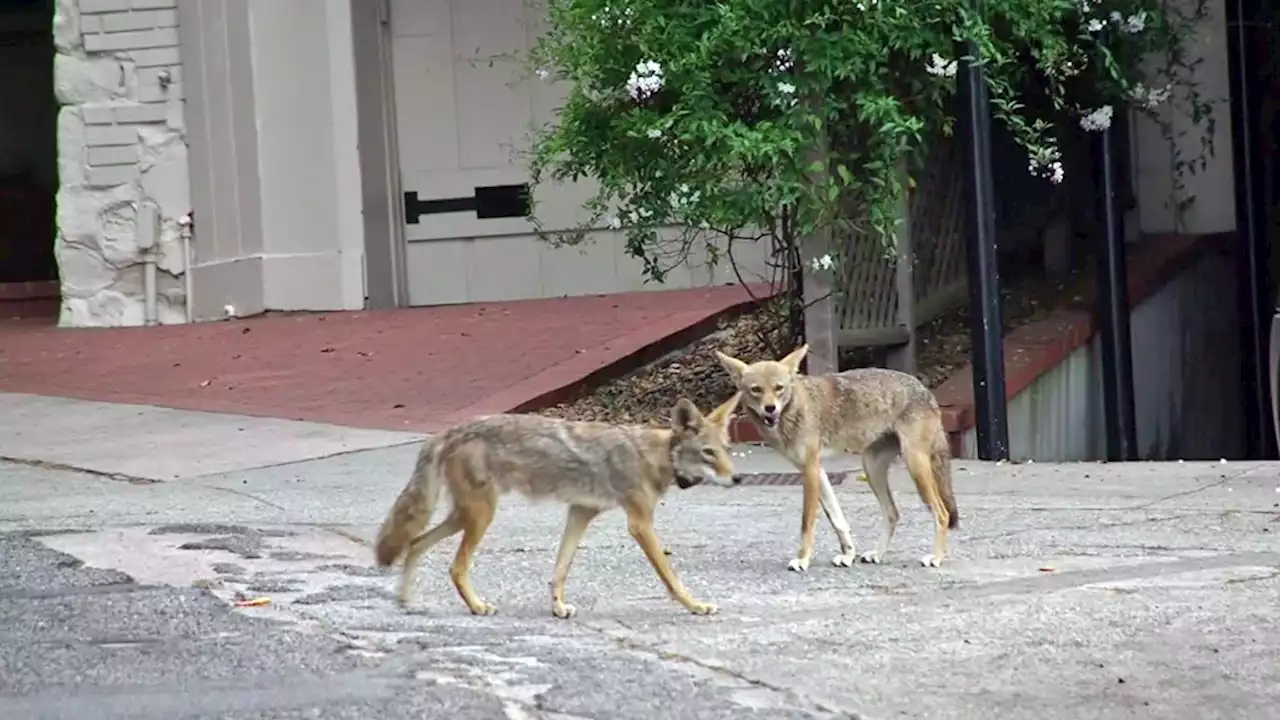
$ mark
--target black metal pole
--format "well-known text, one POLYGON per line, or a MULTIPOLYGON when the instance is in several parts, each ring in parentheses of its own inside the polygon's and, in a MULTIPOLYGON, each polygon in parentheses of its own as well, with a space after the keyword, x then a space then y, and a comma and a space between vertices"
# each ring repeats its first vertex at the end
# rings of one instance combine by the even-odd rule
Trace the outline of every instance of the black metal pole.
POLYGON ((1262 209, 1265 205, 1264 191, 1255 157, 1257 132, 1256 124, 1260 109, 1257 68, 1249 59, 1251 32, 1260 10, 1258 0, 1226 0, 1226 11, 1230 88, 1230 103, 1236 218, 1236 250, 1239 296, 1242 369, 1247 457, 1257 459, 1276 457, 1275 441, 1271 425, 1270 381, 1268 377, 1269 357, 1269 333, 1272 311, 1268 256, 1269 246, 1262 209))
POLYGON ((988 91, 982 69, 978 64, 979 50, 975 43, 968 43, 963 51, 973 59, 973 63, 960 62, 959 105, 957 119, 963 131, 966 166, 966 197, 968 209, 967 263, 969 291, 969 314, 978 457, 983 460, 1003 460, 1009 458, 1009 446, 997 251, 994 187, 992 169, 988 91))
POLYGON ((1127 290, 1126 243, 1116 176, 1117 161, 1116 146, 1116 133, 1112 127, 1107 127, 1098 135, 1096 159, 1100 168, 1100 196, 1103 227, 1096 278, 1096 308, 1100 321, 1101 362, 1104 405, 1104 419, 1107 459, 1111 461, 1137 460, 1137 449, 1130 322, 1130 304, 1127 290))

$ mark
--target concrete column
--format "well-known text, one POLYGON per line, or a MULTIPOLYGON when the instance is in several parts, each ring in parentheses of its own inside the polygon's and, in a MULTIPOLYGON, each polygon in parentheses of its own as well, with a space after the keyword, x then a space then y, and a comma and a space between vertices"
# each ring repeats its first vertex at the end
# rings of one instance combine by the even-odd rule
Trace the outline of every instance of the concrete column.
POLYGON ((239 316, 267 310, 356 310, 365 307, 363 202, 358 137, 352 20, 349 0, 271 0, 179 0, 184 16, 194 17, 182 42, 201 81, 198 100, 193 88, 190 112, 197 259, 195 265, 197 319, 221 316, 228 306, 239 316))

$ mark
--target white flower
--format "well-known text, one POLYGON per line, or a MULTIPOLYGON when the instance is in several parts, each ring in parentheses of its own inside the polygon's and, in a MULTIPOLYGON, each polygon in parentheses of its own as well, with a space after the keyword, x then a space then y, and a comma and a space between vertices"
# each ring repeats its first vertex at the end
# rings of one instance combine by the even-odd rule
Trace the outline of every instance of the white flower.
POLYGON ((549 75, 548 71, 542 68, 535 70, 536 76, 541 80, 546 80, 549 75))
POLYGON ((793 62, 791 50, 785 48, 777 51, 774 64, 774 67, 777 72, 788 72, 793 66, 793 62))
POLYGON ((1150 109, 1155 107, 1168 100, 1171 93, 1171 88, 1167 85, 1162 88, 1148 88, 1141 84, 1137 84, 1131 91, 1131 98, 1138 104, 1145 108, 1150 109))
POLYGON ((652 139, 660 138, 663 133, 661 129, 656 128, 652 128, 647 131, 647 136, 652 139))
POLYGON ((650 60, 639 63, 631 74, 626 85, 627 92, 634 99, 639 100, 649 97, 663 88, 664 80, 661 64, 650 60))
POLYGON ((233 305, 229 304, 224 305, 224 316, 228 318, 236 318, 236 311, 233 305))
POLYGON ((1098 4, 1099 0, 1077 0, 1077 7, 1081 14, 1086 14, 1090 11, 1092 6, 1098 4))
POLYGON ((1105 26, 1105 22, 1098 18, 1090 18, 1086 25, 1087 29, 1090 33, 1096 33, 1102 30, 1105 26))
POLYGON ((695 190, 691 191, 687 184, 681 184, 677 191, 671 193, 669 197, 669 201, 672 207, 678 209, 697 204, 700 199, 700 192, 695 190))
MULTIPOLYGON (((1122 31, 1128 34, 1138 34, 1144 30, 1147 16, 1145 11, 1140 11, 1124 20, 1118 22, 1122 31)), ((1118 12, 1112 15, 1118 17, 1118 12)))
POLYGON ((1113 108, 1109 105, 1104 105, 1090 112, 1082 117, 1079 122, 1081 128, 1087 131, 1100 131, 1105 130, 1111 126, 1113 115, 1113 108))
POLYGON ((621 13, 615 12, 612 7, 606 6, 602 12, 593 13, 592 20, 605 27, 610 25, 619 26, 627 24, 633 13, 632 8, 628 7, 623 9, 621 13))
POLYGON ((828 253, 822 256, 813 258, 810 264, 814 271, 830 270, 834 267, 835 262, 830 253, 828 253))
POLYGON ((1050 146, 1036 151, 1029 159, 1028 171, 1033 175, 1047 178, 1053 184, 1060 184, 1064 177, 1064 169, 1060 160, 1060 152, 1056 147, 1050 146))
POLYGON ((856 4, 857 8, 861 11, 866 11, 871 8, 876 6, 879 0, 859 0, 856 4))
POLYGON ((620 218, 616 216, 614 216, 609 219, 608 223, 608 227, 614 230, 618 230, 622 228, 622 222, 620 218))
POLYGON ((628 223, 632 225, 637 225, 642 221, 652 216, 653 212, 649 209, 644 207, 630 210, 628 214, 628 223))
POLYGON ((793 95, 797 88, 792 84, 788 82, 780 82, 777 86, 778 91, 786 95, 793 95))
POLYGON ((933 53, 930 61, 926 66, 926 71, 931 74, 940 77, 954 77, 957 70, 957 64, 955 60, 948 60, 937 53, 933 53))

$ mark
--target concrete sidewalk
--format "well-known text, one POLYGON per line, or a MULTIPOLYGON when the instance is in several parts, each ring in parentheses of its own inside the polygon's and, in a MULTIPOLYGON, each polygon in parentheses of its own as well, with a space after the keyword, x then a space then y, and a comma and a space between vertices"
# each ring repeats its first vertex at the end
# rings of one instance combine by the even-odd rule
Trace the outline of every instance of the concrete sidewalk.
MULTIPOLYGON (((104 651, 63 633, 58 655, 14 629, 0 661, 0 717, 55 717, 115 707, 122 717, 310 717, 713 718, 767 717, 956 718, 1270 718, 1280 698, 1280 602, 1280 467, 1270 463, 1007 465, 957 462, 955 485, 962 519, 948 563, 938 570, 918 566, 931 538, 930 519, 900 467, 891 478, 903 517, 886 565, 833 568, 836 538, 822 519, 815 563, 805 575, 785 570, 798 538, 800 490, 793 486, 673 489, 656 522, 676 570, 696 597, 722 607, 717 617, 691 617, 668 598, 616 513, 604 516, 588 532, 567 589, 580 614, 568 623, 550 618, 547 588, 564 509, 507 497, 476 559, 473 582, 501 614, 483 619, 469 616, 447 580, 453 541, 431 554, 421 575, 419 609, 404 614, 389 599, 395 578, 372 567, 368 542, 410 470, 418 446, 387 437, 388 447, 217 473, 175 464, 157 448, 149 457, 167 470, 150 473, 145 454, 128 474, 179 477, 147 485, 39 465, 0 463, 0 533, 82 561, 96 573, 122 573, 154 591, 170 626, 153 628, 151 604, 44 598, 34 589, 16 599, 0 589, 0 617, 29 618, 22 627, 52 628, 96 612, 94 623, 152 643, 148 652, 104 651), (227 610, 236 596, 271 598, 265 607, 227 610), (217 620, 193 584, 226 601, 217 620), (242 624, 260 618, 285 621, 283 625, 242 624)), ((880 522, 877 504, 863 483, 844 482, 836 490, 862 547, 873 542, 880 522)), ((736 459, 744 472, 785 472, 776 457, 756 450, 736 459)), ((208 462, 234 454, 234 443, 210 443, 208 462)), ((289 430, 281 428, 278 452, 305 456, 317 449, 290 450, 289 430)), ((327 442, 348 442, 340 429, 325 428, 327 442)), ((7 560, 38 549, 20 543, 7 560)))

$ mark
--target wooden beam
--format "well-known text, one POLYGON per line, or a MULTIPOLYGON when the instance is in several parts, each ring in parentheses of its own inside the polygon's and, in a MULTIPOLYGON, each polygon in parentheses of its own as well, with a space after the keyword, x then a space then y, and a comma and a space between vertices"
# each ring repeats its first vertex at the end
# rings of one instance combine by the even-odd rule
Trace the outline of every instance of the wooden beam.
POLYGON ((905 333, 907 341, 889 353, 888 364, 894 369, 913 374, 918 368, 917 319, 915 296, 915 256, 911 223, 911 193, 909 187, 909 172, 904 159, 899 169, 899 178, 903 188, 902 196, 899 202, 898 213, 901 223, 895 237, 895 281, 897 297, 897 324, 905 333))
MULTIPOLYGON (((830 254, 838 258, 832 224, 828 222, 817 228, 812 235, 800 239, 804 278, 803 286, 805 339, 809 346, 806 361, 806 373, 812 375, 839 372, 837 335, 839 326, 836 304, 836 278, 844 276, 839 267, 833 268, 837 271, 814 268, 814 260, 830 254)), ((824 169, 810 175, 815 185, 826 184, 829 156, 828 143, 824 129, 819 135, 819 139, 810 155, 810 164, 820 162, 824 169)), ((822 118, 821 97, 811 101, 816 105, 815 114, 822 118)))

